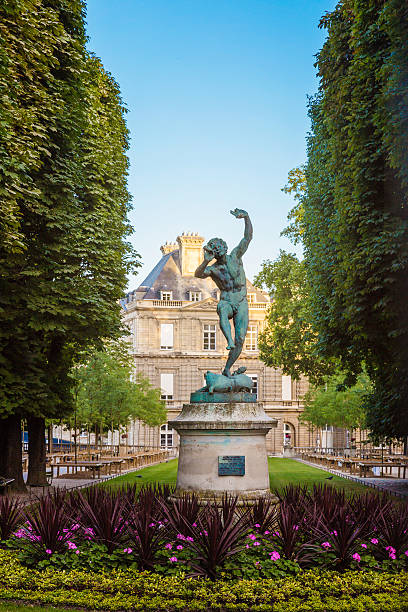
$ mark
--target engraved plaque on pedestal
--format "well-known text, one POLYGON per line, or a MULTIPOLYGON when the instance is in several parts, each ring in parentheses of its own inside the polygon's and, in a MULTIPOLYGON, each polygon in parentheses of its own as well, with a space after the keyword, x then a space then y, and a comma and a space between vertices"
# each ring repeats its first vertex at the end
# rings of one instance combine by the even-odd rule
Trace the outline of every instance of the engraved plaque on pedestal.
POLYGON ((230 455, 226 456, 218 456, 218 476, 245 476, 245 456, 233 456, 230 455))

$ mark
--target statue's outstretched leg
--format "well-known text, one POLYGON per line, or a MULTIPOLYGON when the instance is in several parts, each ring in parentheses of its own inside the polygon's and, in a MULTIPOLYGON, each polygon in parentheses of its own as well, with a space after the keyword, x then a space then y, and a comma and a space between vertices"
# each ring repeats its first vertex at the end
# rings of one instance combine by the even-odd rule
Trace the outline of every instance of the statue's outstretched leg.
POLYGON ((223 371, 223 375, 230 377, 231 375, 230 371, 232 366, 241 354, 244 342, 248 327, 249 320, 248 309, 248 305, 245 299, 239 306, 235 315, 234 314, 235 337, 235 346, 230 351, 226 365, 223 371))
POLYGON ((227 350, 230 350, 234 348, 235 344, 233 340, 231 330, 231 326, 229 320, 233 314, 231 305, 224 301, 220 301, 217 307, 217 311, 219 316, 220 324, 221 329, 227 341, 227 350))

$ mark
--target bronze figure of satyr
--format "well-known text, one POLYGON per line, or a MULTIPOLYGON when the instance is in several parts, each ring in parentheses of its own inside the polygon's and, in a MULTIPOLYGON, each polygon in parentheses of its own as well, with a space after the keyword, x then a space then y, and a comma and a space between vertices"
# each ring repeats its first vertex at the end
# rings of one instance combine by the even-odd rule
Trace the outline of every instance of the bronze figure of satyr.
MULTIPOLYGON (((241 354, 249 322, 246 280, 242 259, 243 255, 246 251, 253 235, 252 223, 247 212, 237 208, 230 213, 239 219, 243 218, 245 222, 244 236, 237 246, 228 254, 228 247, 224 240, 217 238, 212 238, 204 247, 204 260, 195 271, 195 276, 199 278, 211 277, 214 282, 220 290, 220 298, 217 308, 221 329, 227 341, 227 348, 229 355, 223 373, 223 378, 227 379, 243 373, 243 368, 231 375, 231 368, 241 354), (233 339, 230 320, 234 322, 235 336, 233 339), (215 259, 215 263, 209 263, 215 259)), ((225 391, 229 391, 228 380, 225 384, 225 391)), ((252 387, 248 382, 243 389, 252 387)), ((250 378, 245 376, 248 381, 252 382, 250 378)))

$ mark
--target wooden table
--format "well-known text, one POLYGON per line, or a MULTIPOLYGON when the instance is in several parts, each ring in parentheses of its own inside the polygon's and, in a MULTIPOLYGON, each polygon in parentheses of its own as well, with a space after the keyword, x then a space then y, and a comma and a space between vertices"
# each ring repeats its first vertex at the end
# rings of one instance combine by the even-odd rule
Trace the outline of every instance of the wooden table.
POLYGON ((392 468, 398 468, 398 478, 401 478, 401 470, 402 472, 402 478, 405 479, 406 477, 406 470, 408 467, 408 463, 399 463, 397 464, 393 462, 383 462, 369 461, 368 460, 359 463, 359 473, 360 477, 379 477, 374 475, 369 474, 368 471, 374 467, 387 468, 390 470, 390 476, 392 468))
POLYGON ((100 471, 105 466, 104 462, 92 461, 84 461, 76 462, 70 461, 61 462, 51 463, 51 468, 54 475, 54 468, 56 468, 58 478, 60 474, 60 468, 64 467, 67 468, 67 473, 69 474, 71 469, 73 474, 75 468, 86 469, 92 470, 92 478, 96 478, 96 473, 98 474, 98 478, 100 478, 100 471))

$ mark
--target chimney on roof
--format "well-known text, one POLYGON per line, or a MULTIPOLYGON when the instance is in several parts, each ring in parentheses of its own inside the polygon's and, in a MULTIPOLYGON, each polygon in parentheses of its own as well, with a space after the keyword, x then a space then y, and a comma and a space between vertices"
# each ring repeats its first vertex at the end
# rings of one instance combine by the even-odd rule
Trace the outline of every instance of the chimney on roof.
POLYGON ((170 243, 166 241, 166 243, 160 247, 160 249, 163 255, 166 255, 176 250, 178 250, 178 246, 177 243, 170 243))
POLYGON ((202 246, 205 239, 197 233, 191 232, 183 232, 183 235, 177 237, 177 241, 179 248, 179 255, 181 270, 181 274, 184 276, 193 276, 196 269, 203 259, 203 250, 202 246))

